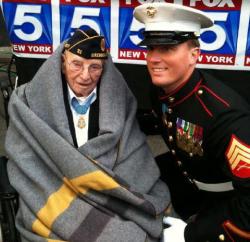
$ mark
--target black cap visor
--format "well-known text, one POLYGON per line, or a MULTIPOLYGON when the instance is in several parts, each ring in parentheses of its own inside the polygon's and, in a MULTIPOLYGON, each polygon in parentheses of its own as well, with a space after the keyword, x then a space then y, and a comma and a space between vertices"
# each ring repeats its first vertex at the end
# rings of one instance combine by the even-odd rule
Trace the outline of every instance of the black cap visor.
POLYGON ((142 34, 144 35, 144 39, 137 45, 141 46, 145 46, 160 45, 173 45, 182 43, 190 39, 197 39, 198 37, 192 32, 177 32, 171 31, 173 32, 152 31, 146 31, 142 34))

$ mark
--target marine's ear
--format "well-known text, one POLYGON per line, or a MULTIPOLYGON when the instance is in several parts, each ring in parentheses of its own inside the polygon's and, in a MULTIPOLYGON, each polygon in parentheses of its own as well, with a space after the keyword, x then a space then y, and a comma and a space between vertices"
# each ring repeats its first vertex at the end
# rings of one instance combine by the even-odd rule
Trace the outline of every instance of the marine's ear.
POLYGON ((191 52, 191 60, 192 64, 196 64, 200 55, 201 52, 199 47, 195 47, 190 50, 191 52))

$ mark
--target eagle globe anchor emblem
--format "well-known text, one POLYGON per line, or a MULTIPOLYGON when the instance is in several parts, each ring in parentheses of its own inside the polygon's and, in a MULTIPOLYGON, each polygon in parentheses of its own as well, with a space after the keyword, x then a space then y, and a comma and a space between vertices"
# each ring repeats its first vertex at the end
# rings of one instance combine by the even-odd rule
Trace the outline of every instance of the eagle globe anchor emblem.
POLYGON ((154 7, 148 7, 146 8, 147 12, 146 12, 149 17, 153 18, 155 15, 157 11, 154 7))

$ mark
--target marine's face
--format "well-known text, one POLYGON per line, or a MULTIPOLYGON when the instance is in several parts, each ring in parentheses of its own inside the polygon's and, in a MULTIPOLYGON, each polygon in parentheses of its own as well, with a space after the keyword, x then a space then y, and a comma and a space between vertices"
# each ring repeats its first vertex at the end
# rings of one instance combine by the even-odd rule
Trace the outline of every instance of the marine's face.
POLYGON ((87 96, 93 91, 100 79, 102 73, 103 67, 103 61, 99 59, 86 59, 77 55, 74 54, 66 50, 64 54, 62 56, 62 70, 66 78, 68 84, 76 96, 82 97, 86 97, 87 96))
POLYGON ((147 58, 146 56, 147 65, 153 84, 162 88, 163 88, 166 93, 173 91, 189 78, 195 67, 200 52, 199 48, 195 47, 190 47, 189 42, 185 42, 177 45, 166 45, 152 46, 148 47, 147 58))

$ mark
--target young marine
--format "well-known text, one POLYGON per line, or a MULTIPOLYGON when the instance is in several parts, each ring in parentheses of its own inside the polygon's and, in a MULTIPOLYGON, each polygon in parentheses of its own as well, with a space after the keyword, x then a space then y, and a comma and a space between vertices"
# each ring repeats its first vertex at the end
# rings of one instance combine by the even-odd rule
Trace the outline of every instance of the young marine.
POLYGON ((156 108, 162 127, 162 135, 169 148, 169 152, 159 157, 158 162, 162 175, 162 179, 169 185, 173 206, 182 219, 165 218, 164 222, 172 225, 164 231, 165 242, 188 241, 186 242, 245 241, 250 240, 250 131, 249 127, 250 119, 250 108, 246 101, 234 91, 215 78, 195 68, 201 51, 198 39, 200 35, 201 29, 211 27, 214 23, 204 12, 177 4, 165 3, 148 3, 136 7, 134 11, 134 17, 139 21, 145 24, 144 38, 139 45, 147 47, 147 55, 146 59, 148 70, 154 85, 159 88, 159 100, 156 108))

